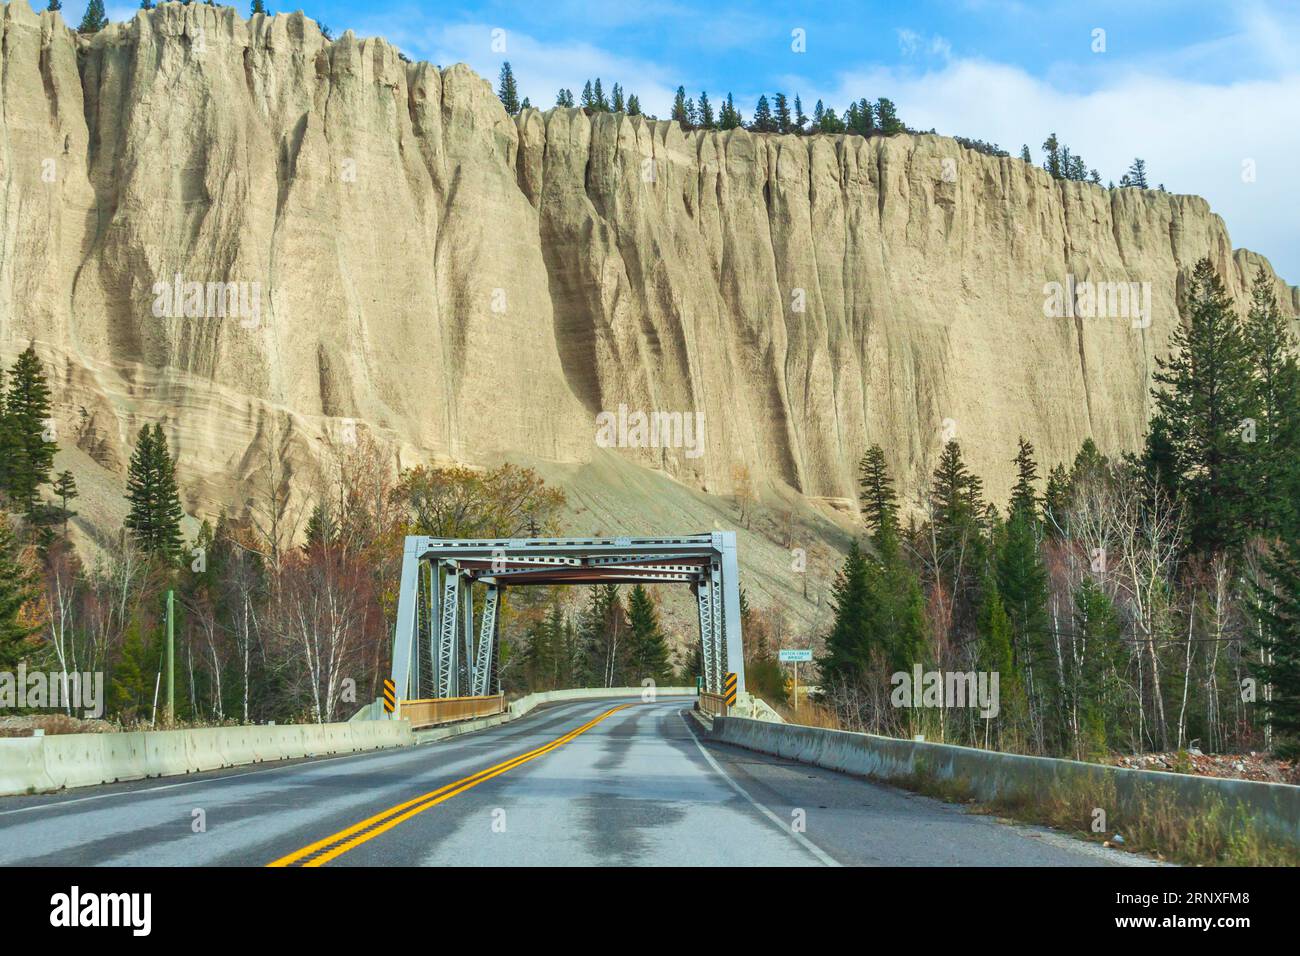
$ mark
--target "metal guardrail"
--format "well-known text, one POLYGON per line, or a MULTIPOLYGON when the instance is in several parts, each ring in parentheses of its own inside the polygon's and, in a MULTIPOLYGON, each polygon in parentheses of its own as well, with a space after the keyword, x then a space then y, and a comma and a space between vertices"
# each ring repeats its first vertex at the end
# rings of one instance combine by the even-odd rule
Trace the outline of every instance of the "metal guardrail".
POLYGON ((400 717, 410 721, 412 729, 503 713, 506 708, 503 694, 488 696, 402 700, 400 707, 400 717))
POLYGON ((701 712, 714 716, 727 716, 728 707, 725 696, 701 691, 699 695, 699 708, 701 712))

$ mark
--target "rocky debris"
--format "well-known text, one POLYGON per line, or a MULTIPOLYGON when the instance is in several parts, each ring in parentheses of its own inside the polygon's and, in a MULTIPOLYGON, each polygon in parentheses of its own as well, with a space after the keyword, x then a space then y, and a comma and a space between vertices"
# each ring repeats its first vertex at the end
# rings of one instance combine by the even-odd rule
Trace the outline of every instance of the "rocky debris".
POLYGON ((110 722, 97 719, 82 719, 60 714, 43 714, 39 715, 17 715, 0 717, 0 737, 31 737, 35 729, 43 730, 46 735, 82 733, 106 733, 121 730, 118 726, 110 722))
POLYGON ((1184 752, 1171 752, 1116 756, 1109 761, 1112 765, 1130 768, 1279 783, 1300 784, 1300 765, 1295 761, 1283 760, 1254 752, 1243 754, 1204 754, 1195 748, 1184 752))

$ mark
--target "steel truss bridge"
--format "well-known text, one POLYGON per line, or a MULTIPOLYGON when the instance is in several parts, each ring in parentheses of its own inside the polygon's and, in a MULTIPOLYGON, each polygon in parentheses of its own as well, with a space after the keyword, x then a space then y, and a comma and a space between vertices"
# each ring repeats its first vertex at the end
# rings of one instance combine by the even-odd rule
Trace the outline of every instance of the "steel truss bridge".
POLYGON ((392 659, 392 678, 398 700, 481 696, 497 694, 496 655, 499 604, 506 589, 530 585, 651 584, 684 584, 696 597, 706 692, 721 693, 727 672, 736 673, 740 692, 744 687, 738 562, 734 531, 680 536, 596 538, 451 539, 409 535, 405 541, 392 659), (476 593, 480 595, 477 630, 475 626, 476 593))

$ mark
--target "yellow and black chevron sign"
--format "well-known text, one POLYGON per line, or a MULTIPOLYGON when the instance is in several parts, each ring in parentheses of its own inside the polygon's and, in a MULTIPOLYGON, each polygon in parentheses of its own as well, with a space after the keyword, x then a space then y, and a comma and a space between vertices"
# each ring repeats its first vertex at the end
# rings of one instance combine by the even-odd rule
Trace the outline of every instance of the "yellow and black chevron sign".
POLYGON ((738 680, 736 672, 728 672, 726 675, 723 688, 723 695, 728 706, 734 705, 737 700, 737 686, 738 680))
POLYGON ((384 700, 384 708, 386 713, 392 714, 396 708, 396 692, 394 682, 390 679, 385 679, 383 692, 384 700))

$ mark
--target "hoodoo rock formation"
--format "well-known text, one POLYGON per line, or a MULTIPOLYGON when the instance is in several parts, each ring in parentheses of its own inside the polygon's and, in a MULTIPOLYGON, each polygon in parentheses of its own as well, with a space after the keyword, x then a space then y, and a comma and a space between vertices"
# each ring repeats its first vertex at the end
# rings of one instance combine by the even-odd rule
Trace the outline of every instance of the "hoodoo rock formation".
MULTIPOLYGON (((1195 261, 1208 254, 1243 305, 1261 256, 1232 248, 1225 225, 1199 197, 1058 181, 1018 159, 989 157, 937 135, 864 138, 683 131, 673 123, 566 108, 508 116, 486 81, 465 67, 409 62, 383 39, 328 39, 302 14, 242 17, 232 8, 166 3, 88 38, 20 0, 0 6, 0 354, 7 362, 32 339, 51 372, 61 438, 120 479, 140 424, 161 420, 177 453, 186 507, 206 515, 230 506, 268 451, 288 458, 306 482, 324 446, 349 427, 367 428, 407 463, 509 457, 572 464, 609 454, 669 474, 682 489, 727 495, 742 467, 757 488, 840 502, 854 498, 856 463, 869 443, 881 443, 904 493, 914 501, 948 434, 963 440, 968 462, 999 501, 1010 484, 1017 435, 1032 439, 1045 466, 1070 458, 1087 435, 1108 453, 1139 447, 1145 429, 1152 372, 1177 320, 1177 293, 1195 261), (704 414, 700 455, 627 435, 624 447, 598 448, 597 415, 704 414), (1149 315, 1133 300, 1124 314, 1048 316, 1047 284, 1089 281, 1150 289, 1149 315)), ((1300 313, 1300 290, 1276 281, 1284 310, 1300 313)))

